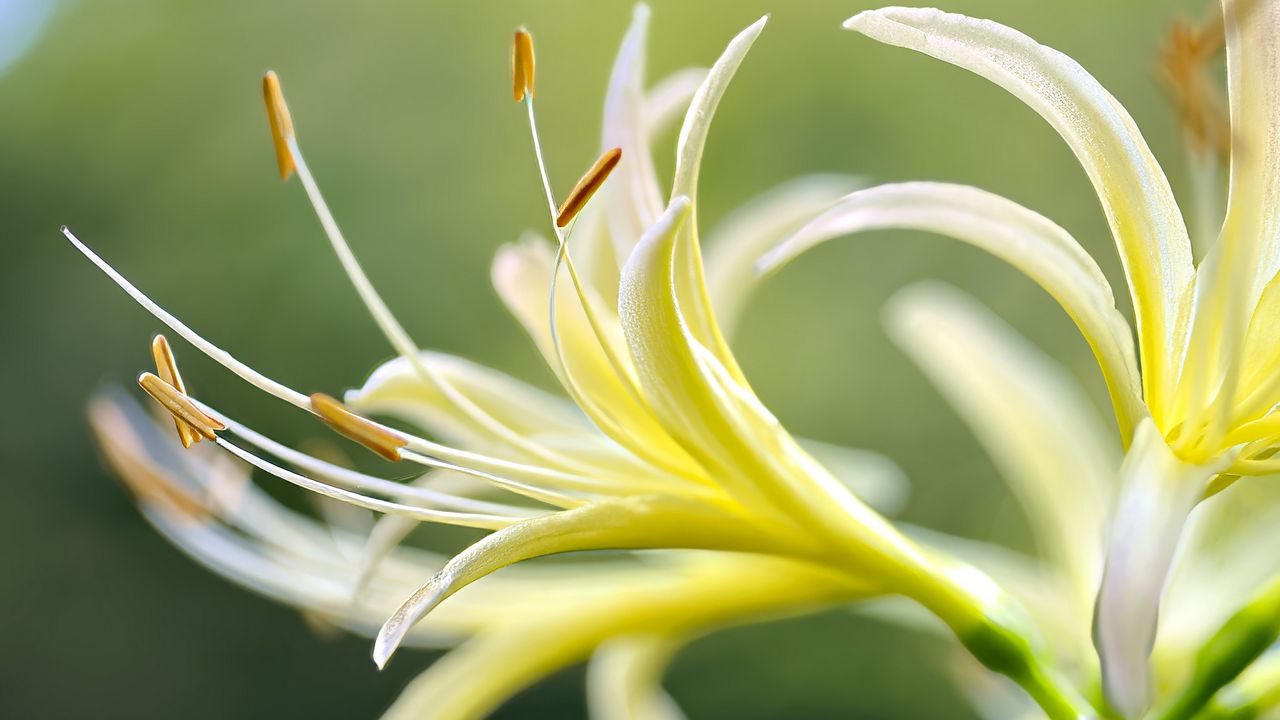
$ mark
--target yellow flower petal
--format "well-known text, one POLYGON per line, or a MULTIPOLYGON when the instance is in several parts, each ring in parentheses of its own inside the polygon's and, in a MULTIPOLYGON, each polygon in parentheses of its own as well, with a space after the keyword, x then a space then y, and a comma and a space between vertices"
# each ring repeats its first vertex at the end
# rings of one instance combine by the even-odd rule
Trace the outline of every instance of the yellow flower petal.
POLYGON ((915 361, 962 416, 988 452, 1025 511, 1037 541, 1056 572, 1063 574, 1072 593, 1076 641, 1087 636, 1104 543, 1105 524, 1112 495, 1111 482, 1121 464, 1121 451, 1082 392, 1078 382, 973 299, 944 285, 918 284, 894 297, 886 320, 892 337, 915 361))
POLYGON ((974 72, 1005 88, 1045 118, 1071 147, 1089 175, 1106 211, 1129 281, 1137 322, 1146 396, 1151 402, 1153 391, 1170 381, 1176 350, 1171 343, 1179 310, 1178 301, 1193 272, 1189 236, 1166 178, 1128 112, 1099 83, 1072 59, 998 23, 927 9, 887 8, 859 13, 844 26, 885 43, 913 49, 974 72))

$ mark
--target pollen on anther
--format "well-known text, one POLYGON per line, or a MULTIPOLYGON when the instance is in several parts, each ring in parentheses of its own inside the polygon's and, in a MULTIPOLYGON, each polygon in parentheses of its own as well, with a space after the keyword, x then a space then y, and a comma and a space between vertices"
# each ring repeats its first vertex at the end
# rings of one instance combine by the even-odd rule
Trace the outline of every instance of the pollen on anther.
POLYGON ((290 113, 284 99, 278 78, 274 71, 268 71, 263 78, 263 93, 271 130, 273 142, 280 174, 282 180, 287 180, 295 170, 295 164, 288 142, 295 136, 290 113))
POLYGON ((360 444, 386 459, 393 462, 401 460, 399 449, 407 445, 407 441, 398 435, 349 410, 335 398, 322 393, 315 393, 310 396, 310 407, 321 419, 335 431, 360 444))
POLYGON ((514 99, 519 102, 525 99, 526 93, 531 97, 536 97, 535 89, 535 69, 532 37, 526 29, 520 28, 515 31, 513 43, 512 60, 512 71, 514 87, 514 99))
POLYGON ((621 159, 622 153, 621 148, 612 148, 601 155, 574 187, 558 210, 556 220, 557 227, 564 227, 572 221, 602 185, 621 159))
MULTIPOLYGON (((169 384, 179 392, 185 394, 186 390, 184 384, 176 366, 176 362, 171 347, 164 335, 157 334, 152 340, 152 352, 156 368, 156 373, 160 379, 169 384)), ((193 444, 200 441, 201 435, 187 422, 175 415, 174 422, 180 440, 184 448, 188 448, 193 444)))
POLYGON ((217 431, 223 430, 227 427, 216 419, 211 417, 196 407, 186 395, 153 373, 145 372, 138 377, 138 384, 155 400, 176 417, 185 422, 206 439, 215 440, 217 431))

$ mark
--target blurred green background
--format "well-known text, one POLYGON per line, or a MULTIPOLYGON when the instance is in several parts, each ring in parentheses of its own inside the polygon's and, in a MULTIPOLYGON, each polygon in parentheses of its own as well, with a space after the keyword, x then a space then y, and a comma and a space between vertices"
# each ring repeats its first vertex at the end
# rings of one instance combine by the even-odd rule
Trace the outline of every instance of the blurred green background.
MULTIPOLYGON (((64 222, 160 302, 237 356, 296 387, 339 392, 391 354, 340 273, 297 183, 278 182, 258 85, 264 69, 280 72, 311 164, 365 267, 419 343, 482 361, 549 387, 551 378, 487 284, 494 249, 544 218, 523 116, 510 99, 507 45, 512 27, 525 23, 537 34, 541 120, 553 178, 563 187, 593 158, 606 75, 631 11, 629 2, 166 2, 162 0, 65 0, 56 6, 32 48, 0 74, 0 326, 8 407, 0 416, 0 459, 5 472, 0 526, 0 717, 373 718, 430 658, 408 652, 380 674, 369 660, 367 639, 319 639, 293 613, 209 575, 164 543, 144 524, 119 486, 99 469, 83 420, 84 399, 103 381, 129 382, 149 361, 147 341, 159 326, 77 255, 57 233, 64 222)), ((1068 149, 1039 118, 1003 92, 961 70, 839 30, 842 19, 875 3, 760 0, 653 0, 650 77, 713 61, 730 36, 766 11, 774 17, 734 83, 715 121, 702 178, 703 220, 708 224, 756 193, 799 173, 842 172, 885 180, 934 179, 976 184, 1037 208, 1070 230, 1118 283, 1118 266, 1098 204, 1068 149)), ((1103 392, 1089 353, 1064 315, 1032 284, 986 255, 947 241, 915 234, 883 234, 877 242, 831 243, 772 280, 754 303, 737 347, 763 399, 799 434, 885 452, 903 465, 914 483, 906 519, 945 531, 1025 546, 1027 531, 977 442, 881 332, 879 308, 898 287, 921 278, 943 278, 977 295, 1070 368, 1099 400, 1103 392)), ((968 717, 931 657, 938 643, 844 613, 724 633, 697 643, 676 662, 667 685, 692 717, 968 717)), ((1203 2, 948 0, 944 8, 998 19, 1068 53, 1090 69, 1130 109, 1178 188, 1185 188, 1177 131, 1153 68, 1161 35, 1171 18, 1208 11, 1203 2)), ((184 373, 202 395, 290 440, 315 429, 180 344, 184 373)), ((579 671, 535 687, 502 710, 502 717, 577 717, 583 712, 579 671)), ((0 63, 19 52, 51 0, 0 0, 0 63)), ((658 157, 670 169, 669 137, 658 157)))

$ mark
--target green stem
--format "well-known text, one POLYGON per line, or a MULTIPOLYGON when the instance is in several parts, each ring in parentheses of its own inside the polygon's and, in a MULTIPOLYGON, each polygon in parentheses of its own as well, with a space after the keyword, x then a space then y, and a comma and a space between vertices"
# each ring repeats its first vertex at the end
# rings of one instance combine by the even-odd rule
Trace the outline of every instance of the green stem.
POLYGON ((1228 619, 1197 653, 1191 678, 1171 701, 1153 714, 1153 720, 1183 720, 1194 716, 1209 704, 1223 687, 1234 680, 1269 648, 1280 636, 1280 576, 1277 576, 1252 597, 1244 606, 1228 619))
POLYGON ((908 593, 949 626, 963 646, 987 668, 1010 678, 1026 691, 1051 720, 1072 720, 1089 717, 1096 717, 1100 714, 1072 687, 1048 667, 1029 639, 1032 635, 1003 598, 998 601, 980 597, 949 574, 936 571, 928 574, 927 582, 918 592, 908 593))

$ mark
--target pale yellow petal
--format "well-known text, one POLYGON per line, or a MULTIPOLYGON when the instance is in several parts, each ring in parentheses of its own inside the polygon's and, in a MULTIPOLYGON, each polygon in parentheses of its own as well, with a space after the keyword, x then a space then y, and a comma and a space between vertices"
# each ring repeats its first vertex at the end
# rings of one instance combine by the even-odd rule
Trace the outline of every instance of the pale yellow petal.
POLYGON ((587 670, 588 705, 592 720, 683 720, 685 716, 676 703, 661 687, 662 677, 675 653, 686 644, 687 638, 682 635, 649 633, 619 637, 608 641, 600 646, 592 656, 587 670))
MULTIPOLYGON (((535 436, 542 434, 583 433, 590 431, 590 426, 572 403, 497 371, 458 357, 439 353, 423 352, 419 356, 422 363, 429 366, 459 392, 487 414, 522 435, 535 436)), ((423 381, 419 373, 403 358, 396 358, 378 367, 360 388, 347 392, 343 400, 352 408, 363 413, 387 413, 399 415, 447 441, 468 445, 474 443, 495 444, 498 439, 457 410, 432 384, 423 381)))
POLYGON ((1113 491, 1112 483, 1121 463, 1121 450, 1076 380, 973 299, 944 285, 921 284, 900 292, 891 303, 887 320, 891 336, 925 372, 980 440, 1019 501, 1052 572, 1063 575, 1070 590, 1075 626, 1081 637, 1087 636, 1092 604, 1098 582, 1106 519, 1113 491))
POLYGON ((457 591, 498 570, 518 562, 547 555, 582 550, 662 548, 712 549, 742 551, 802 552, 803 547, 790 545, 786 536, 758 522, 751 522, 705 503, 681 498, 636 496, 617 500, 607 500, 521 522, 489 535, 467 548, 414 592, 386 622, 376 638, 373 656, 378 665, 383 667, 416 623, 457 591))
POLYGON ((651 153, 645 93, 645 46, 650 12, 647 6, 640 4, 635 7, 632 23, 623 41, 612 71, 604 111, 602 148, 621 148, 624 160, 601 191, 603 210, 616 257, 626 258, 644 231, 662 212, 662 200, 651 153))
POLYGON ((1044 217, 1005 198, 972 187, 941 183, 915 182, 879 186, 848 195, 760 260, 760 272, 773 272, 808 249, 830 239, 864 231, 891 229, 912 229, 938 233, 978 247, 1013 265, 1046 290, 1067 311, 1091 347, 1108 387, 1119 426, 1126 441, 1138 419, 1146 415, 1130 326, 1116 308, 1111 288, 1097 264, 1065 230, 1044 217))
POLYGON ((1256 299, 1264 287, 1280 269, 1280 3, 1275 0, 1223 0, 1232 139, 1230 188, 1224 234, 1238 237, 1239 242, 1256 247, 1249 255, 1251 299, 1256 299))
POLYGON ((681 237, 676 247, 675 289, 679 296, 686 322, 692 335, 711 351, 737 381, 742 382, 743 376, 720 331, 707 289, 701 250, 699 243, 696 199, 702 159, 711 123, 719 103, 742 62, 768 20, 767 15, 742 31, 732 39, 724 52, 711 69, 691 101, 678 138, 675 175, 671 192, 672 201, 683 195, 690 203, 690 221, 680 229, 681 237))
MULTIPOLYGON (((550 366, 571 395, 580 394, 580 405, 597 427, 621 445, 640 456, 663 461, 660 465, 684 476, 695 477, 701 473, 685 452, 673 442, 666 431, 628 385, 631 381, 619 377, 604 350, 567 278, 559 277, 556 308, 556 335, 559 341, 558 351, 550 322, 550 280, 554 263, 553 248, 537 237, 528 237, 520 242, 500 249, 493 266, 493 283, 503 301, 525 328, 550 366)), ((629 358, 616 316, 602 303, 596 306, 596 319, 605 325, 606 339, 617 346, 615 357, 629 358)))
POLYGON ((930 9, 886 8, 862 13, 848 20, 844 26, 886 43, 916 50, 972 71, 1005 88, 1045 118, 1069 144, 1086 171, 1103 204, 1128 277, 1137 319, 1146 396, 1168 381, 1177 349, 1171 343, 1179 310, 1178 301, 1193 272, 1189 237, 1168 181, 1128 112, 1086 71, 1071 58, 1001 24, 930 9))

